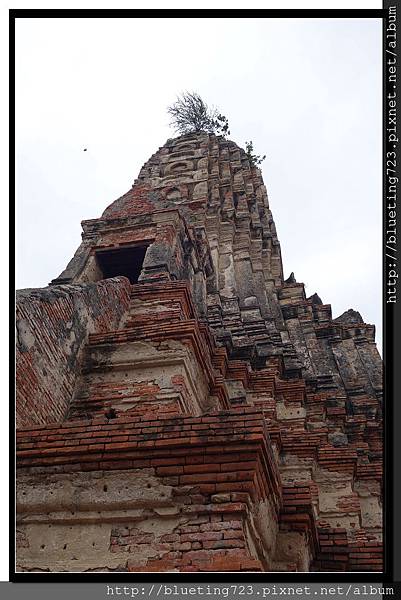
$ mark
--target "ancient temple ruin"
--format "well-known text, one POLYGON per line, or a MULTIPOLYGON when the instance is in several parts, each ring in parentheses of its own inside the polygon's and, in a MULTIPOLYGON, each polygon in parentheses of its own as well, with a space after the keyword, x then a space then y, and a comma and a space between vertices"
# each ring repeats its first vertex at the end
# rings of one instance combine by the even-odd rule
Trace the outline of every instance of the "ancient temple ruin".
POLYGON ((22 290, 17 293, 17 571, 160 572, 373 571, 382 571, 381 479, 382 475, 382 364, 374 342, 375 329, 351 309, 333 320, 330 304, 323 304, 317 293, 307 298, 303 285, 292 276, 284 281, 280 246, 261 173, 235 143, 213 134, 199 133, 168 140, 145 164, 131 189, 107 208, 99 219, 83 221, 82 243, 63 273, 46 288, 22 290))

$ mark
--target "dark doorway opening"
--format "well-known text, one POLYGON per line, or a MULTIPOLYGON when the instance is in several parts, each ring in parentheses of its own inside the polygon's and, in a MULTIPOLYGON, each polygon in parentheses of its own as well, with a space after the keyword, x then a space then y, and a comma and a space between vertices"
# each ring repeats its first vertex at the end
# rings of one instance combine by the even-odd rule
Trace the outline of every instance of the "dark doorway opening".
POLYGON ((114 249, 97 251, 96 255, 99 266, 105 279, 120 276, 124 276, 128 278, 131 284, 137 283, 141 272, 143 263, 148 246, 136 246, 134 247, 122 247, 114 249))

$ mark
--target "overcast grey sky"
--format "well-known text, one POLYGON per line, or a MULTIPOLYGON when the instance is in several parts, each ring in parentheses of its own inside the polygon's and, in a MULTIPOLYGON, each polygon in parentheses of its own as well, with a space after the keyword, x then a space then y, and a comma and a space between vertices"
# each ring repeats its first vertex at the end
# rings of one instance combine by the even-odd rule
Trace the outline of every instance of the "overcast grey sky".
POLYGON ((261 166, 282 249, 285 276, 294 271, 297 281, 305 282, 307 295, 317 292, 325 303, 332 303, 334 318, 350 307, 360 311, 365 321, 376 324, 379 347, 381 343, 381 25, 379 19, 166 19, 18 19, 16 23, 17 205, 17 287, 43 287, 63 270, 80 242, 80 220, 99 217, 106 206, 129 189, 144 162, 173 134, 165 108, 184 90, 197 90, 208 103, 216 106, 230 119, 231 139, 242 146, 251 138, 256 152, 268 156, 261 166))

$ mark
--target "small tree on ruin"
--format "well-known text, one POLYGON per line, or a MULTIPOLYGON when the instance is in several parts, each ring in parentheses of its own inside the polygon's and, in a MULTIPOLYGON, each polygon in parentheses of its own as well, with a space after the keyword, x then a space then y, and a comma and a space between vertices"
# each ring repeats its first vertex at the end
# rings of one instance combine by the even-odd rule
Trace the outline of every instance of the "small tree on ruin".
POLYGON ((246 148, 245 152, 248 159, 252 167, 253 166, 257 166, 261 164, 266 157, 266 155, 260 156, 262 155, 256 155, 254 152, 253 143, 254 142, 250 141, 245 143, 246 148))
POLYGON ((175 103, 168 107, 167 111, 171 118, 170 123, 179 134, 184 134, 203 131, 209 133, 215 133, 223 135, 230 135, 229 126, 227 118, 214 108, 210 108, 202 99, 198 93, 194 92, 185 92, 177 99, 175 103))

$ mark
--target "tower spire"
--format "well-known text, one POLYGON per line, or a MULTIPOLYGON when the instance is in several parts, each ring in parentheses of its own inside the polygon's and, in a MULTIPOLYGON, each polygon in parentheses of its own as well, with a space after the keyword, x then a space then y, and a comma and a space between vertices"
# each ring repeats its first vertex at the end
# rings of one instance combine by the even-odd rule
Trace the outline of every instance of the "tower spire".
POLYGON ((82 243, 64 271, 46 289, 20 291, 17 298, 17 347, 19 452, 18 457, 18 566, 19 570, 82 571, 372 571, 381 570, 381 361, 374 343, 374 326, 365 323, 355 310, 333 320, 330 307, 316 293, 308 298, 293 273, 284 281, 280 246, 261 173, 238 144, 211 133, 199 132, 168 140, 143 166, 131 190, 107 207, 100 218, 83 221, 82 243))

